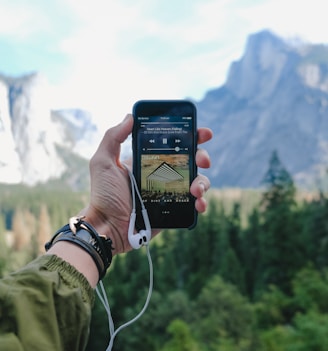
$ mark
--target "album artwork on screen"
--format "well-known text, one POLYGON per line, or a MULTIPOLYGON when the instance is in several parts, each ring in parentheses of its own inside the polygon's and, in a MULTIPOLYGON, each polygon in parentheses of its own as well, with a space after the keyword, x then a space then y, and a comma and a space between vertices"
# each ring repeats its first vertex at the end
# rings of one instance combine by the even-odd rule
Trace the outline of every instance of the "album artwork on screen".
POLYGON ((153 204, 158 203, 186 203, 190 201, 189 186, 190 181, 189 166, 189 154, 141 154, 141 194, 144 202, 153 204))

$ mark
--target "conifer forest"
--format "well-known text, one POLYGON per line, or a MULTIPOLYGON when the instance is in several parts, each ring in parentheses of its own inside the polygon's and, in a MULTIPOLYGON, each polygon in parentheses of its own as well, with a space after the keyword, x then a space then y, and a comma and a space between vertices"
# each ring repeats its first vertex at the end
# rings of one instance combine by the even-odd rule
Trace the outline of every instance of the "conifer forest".
MULTIPOLYGON (((119 333, 115 340, 113 349, 117 351, 141 350, 146 351, 328 351, 328 195, 320 186, 302 197, 290 175, 280 162, 277 154, 273 152, 261 189, 243 192, 243 200, 229 196, 223 197, 219 189, 211 189, 207 198, 209 204, 207 212, 199 217, 197 226, 192 230, 165 230, 151 242, 150 251, 154 268, 154 288, 148 309, 139 320, 119 333)), ((67 223, 68 219, 88 203, 88 193, 74 192, 54 187, 34 187, 0 185, 0 276, 8 274, 44 252, 44 244, 56 229, 67 223)), ((115 327, 118 327, 138 314, 142 308, 147 296, 149 280, 149 269, 145 248, 114 257, 112 265, 103 281, 106 289, 115 327)), ((107 314, 97 295, 93 309, 88 351, 105 350, 109 339, 107 314)))

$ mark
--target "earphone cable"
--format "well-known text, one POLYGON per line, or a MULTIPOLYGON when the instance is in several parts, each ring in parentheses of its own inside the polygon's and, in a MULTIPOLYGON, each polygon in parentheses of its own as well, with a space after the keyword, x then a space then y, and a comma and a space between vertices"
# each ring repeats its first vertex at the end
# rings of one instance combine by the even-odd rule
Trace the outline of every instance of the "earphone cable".
POLYGON ((149 304, 152 293, 153 287, 153 266, 149 248, 149 244, 146 247, 147 252, 147 256, 149 264, 149 287, 147 297, 144 305, 142 309, 134 318, 117 328, 114 332, 110 339, 110 341, 106 350, 107 351, 111 351, 113 346, 114 340, 118 333, 135 322, 143 315, 147 308, 149 304))
POLYGON ((106 312, 107 312, 108 320, 109 327, 110 337, 113 335, 115 328, 114 329, 114 324, 111 313, 110 307, 108 302, 107 295, 105 290, 104 285, 102 281, 100 281, 96 288, 96 291, 99 298, 105 308, 106 312), (99 290, 99 285, 101 289, 101 293, 99 290))
MULTIPOLYGON (((115 331, 114 323, 112 317, 110 308, 106 292, 102 281, 100 281, 98 285, 100 286, 101 291, 99 291, 99 287, 97 285, 96 290, 97 294, 105 309, 108 317, 108 323, 110 336, 110 340, 108 345, 106 351, 111 351, 113 346, 114 340, 118 333, 125 328, 129 326, 135 322, 143 315, 147 308, 149 304, 153 289, 153 265, 148 242, 145 242, 144 245, 146 247, 146 251, 149 267, 149 285, 147 297, 143 307, 141 311, 132 319, 119 327, 115 331)), ((123 164, 128 172, 131 184, 132 200, 132 212, 135 213, 136 211, 136 204, 135 191, 137 194, 143 211, 147 212, 143 203, 142 198, 137 186, 136 181, 132 173, 127 166, 123 164)), ((147 220, 148 226, 149 228, 149 220, 147 220)))

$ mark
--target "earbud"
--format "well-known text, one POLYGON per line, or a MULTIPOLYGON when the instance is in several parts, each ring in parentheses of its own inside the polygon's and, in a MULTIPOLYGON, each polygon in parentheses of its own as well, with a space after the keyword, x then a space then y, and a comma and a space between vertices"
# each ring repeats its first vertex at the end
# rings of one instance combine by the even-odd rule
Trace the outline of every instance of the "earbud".
POLYGON ((145 230, 141 230, 140 232, 129 236, 129 240, 130 244, 134 249, 138 249, 142 246, 148 244, 148 238, 147 231, 145 230))
POLYGON ((128 239, 132 248, 137 249, 145 245, 149 264, 149 288, 147 298, 143 308, 135 317, 115 330, 107 297, 102 281, 100 279, 100 284, 103 295, 102 297, 97 287, 96 291, 106 310, 108 315, 109 323, 110 340, 106 351, 111 351, 113 346, 115 336, 123 329, 130 325, 140 318, 148 307, 153 288, 153 266, 150 254, 149 245, 148 245, 151 239, 151 227, 147 211, 143 203, 142 198, 138 189, 136 181, 132 173, 127 166, 123 164, 127 170, 131 181, 132 201, 132 214, 131 212, 128 233, 128 239), (141 210, 145 227, 146 228, 135 234, 134 235, 136 215, 136 205, 135 192, 137 193, 141 206, 141 210))
POLYGON ((133 207, 132 212, 130 216, 130 219, 128 231, 128 239, 131 247, 138 250, 141 246, 148 245, 151 239, 151 227, 147 211, 145 207, 134 176, 127 166, 124 165, 128 172, 129 177, 131 182, 132 202, 133 207), (137 233, 134 233, 135 228, 136 212, 136 205, 135 192, 137 193, 141 206, 141 210, 145 227, 146 228, 137 233))
POLYGON ((149 220, 148 215, 146 210, 142 210, 142 213, 145 224, 146 229, 142 230, 138 233, 134 233, 135 225, 136 214, 134 210, 130 216, 130 220, 129 224, 128 235, 129 242, 132 248, 137 249, 138 249, 143 246, 148 244, 150 242, 151 236, 151 229, 149 220))

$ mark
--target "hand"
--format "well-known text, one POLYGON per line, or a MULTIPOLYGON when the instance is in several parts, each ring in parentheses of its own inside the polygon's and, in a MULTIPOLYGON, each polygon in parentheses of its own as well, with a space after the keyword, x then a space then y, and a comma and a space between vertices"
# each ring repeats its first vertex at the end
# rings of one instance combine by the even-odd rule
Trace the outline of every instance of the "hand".
MULTIPOLYGON (((91 196, 89 206, 78 215, 85 215, 85 220, 94 226, 100 235, 105 235, 112 239, 114 249, 112 255, 132 250, 128 240, 128 229, 131 211, 132 211, 130 181, 126 170, 120 161, 120 146, 132 131, 133 123, 132 115, 128 115, 121 123, 107 131, 96 152, 90 162, 91 188, 91 196)), ((204 212, 207 206, 204 196, 205 192, 209 189, 210 185, 209 179, 202 175, 198 175, 193 182, 190 188, 191 193, 196 197, 195 207, 198 212, 204 212)), ((210 159, 206 150, 199 149, 196 154, 196 163, 199 168, 208 168, 210 165, 210 159)), ((198 131, 198 144, 204 143, 212 138, 212 131, 207 128, 200 128, 198 131)))

